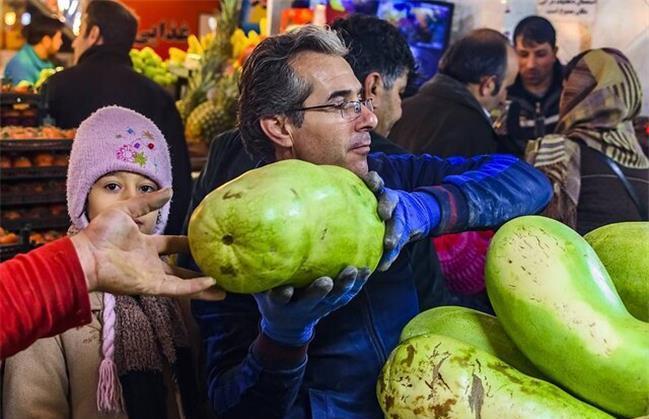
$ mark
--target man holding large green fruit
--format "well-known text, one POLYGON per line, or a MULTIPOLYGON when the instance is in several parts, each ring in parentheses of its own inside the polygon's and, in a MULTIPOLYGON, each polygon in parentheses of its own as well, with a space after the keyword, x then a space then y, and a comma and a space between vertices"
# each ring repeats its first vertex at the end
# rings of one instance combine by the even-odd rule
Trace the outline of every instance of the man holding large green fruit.
MULTIPOLYGON (((298 159, 313 163, 341 166, 364 178, 379 197, 379 215, 387 222, 383 256, 377 273, 368 281, 365 267, 346 267, 334 282, 331 278, 314 278, 314 282, 303 289, 284 287, 253 295, 231 294, 221 303, 194 303, 193 309, 202 330, 207 352, 209 393, 213 408, 222 417, 382 417, 373 389, 388 353, 396 346, 401 329, 419 310, 408 256, 409 242, 436 234, 496 226, 513 217, 542 210, 552 195, 547 179, 524 162, 509 156, 440 159, 432 156, 369 154, 370 132, 377 124, 371 101, 361 99, 361 86, 344 57, 347 50, 334 33, 311 25, 301 29, 264 40, 251 55, 243 69, 239 107, 241 137, 248 152, 263 165, 279 160, 298 159)), ((335 214, 337 224, 346 224, 345 214, 335 214)))

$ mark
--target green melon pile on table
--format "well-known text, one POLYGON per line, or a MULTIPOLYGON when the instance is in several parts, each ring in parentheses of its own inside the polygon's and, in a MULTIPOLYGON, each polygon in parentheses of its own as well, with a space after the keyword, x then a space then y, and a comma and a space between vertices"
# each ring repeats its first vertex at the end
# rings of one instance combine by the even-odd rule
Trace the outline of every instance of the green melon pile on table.
POLYGON ((390 418, 588 418, 641 417, 649 413, 649 222, 612 224, 593 231, 584 238, 563 224, 545 217, 529 216, 512 220, 498 230, 488 250, 485 276, 488 294, 497 317, 460 307, 438 307, 419 314, 403 330, 400 343, 386 362, 377 384, 377 397, 385 415, 390 418))

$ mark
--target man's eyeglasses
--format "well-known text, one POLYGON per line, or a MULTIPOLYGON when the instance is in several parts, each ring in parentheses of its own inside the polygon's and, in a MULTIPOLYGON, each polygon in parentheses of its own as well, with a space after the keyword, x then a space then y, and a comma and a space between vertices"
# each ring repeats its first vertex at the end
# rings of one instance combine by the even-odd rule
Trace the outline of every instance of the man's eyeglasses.
POLYGON ((358 118, 362 110, 362 106, 365 106, 369 111, 373 112, 374 108, 373 109, 372 99, 370 98, 363 100, 349 101, 345 101, 339 104, 330 104, 313 106, 309 107, 290 109, 291 112, 306 111, 326 111, 330 109, 334 109, 339 111, 343 119, 347 121, 352 121, 358 118))

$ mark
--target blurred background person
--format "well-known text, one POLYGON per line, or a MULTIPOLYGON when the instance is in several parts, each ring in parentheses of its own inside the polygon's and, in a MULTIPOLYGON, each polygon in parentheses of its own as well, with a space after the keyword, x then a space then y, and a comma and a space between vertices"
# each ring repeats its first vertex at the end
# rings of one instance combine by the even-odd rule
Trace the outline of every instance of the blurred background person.
POLYGON ((521 157, 525 149, 526 142, 554 132, 559 116, 559 98, 561 93, 563 68, 557 57, 556 34, 554 27, 547 19, 539 16, 528 16, 519 22, 514 31, 513 37, 515 49, 519 59, 519 68, 518 75, 513 85, 508 88, 508 99, 513 102, 509 109, 507 133, 515 147, 515 153, 521 157))
POLYGON ((562 221, 583 234, 603 225, 625 221, 647 220, 647 203, 649 199, 649 159, 644 155, 635 133, 632 121, 639 114, 642 102, 642 88, 636 72, 624 54, 614 49, 605 48, 586 51, 574 57, 566 67, 560 104, 560 118, 556 129, 557 135, 550 135, 529 143, 526 152, 526 159, 548 175, 553 185, 554 193, 553 200, 543 214, 562 221))
POLYGON ((43 69, 50 69, 55 67, 51 60, 59 50, 63 42, 62 35, 63 23, 56 19, 43 16, 36 16, 31 23, 23 28, 23 35, 26 41, 22 48, 17 52, 7 64, 4 74, 5 78, 10 78, 15 85, 21 81, 26 81, 33 84, 39 79, 40 74, 43 69))
POLYGON ((459 156, 471 156, 506 151, 499 143, 499 139, 492 127, 490 111, 505 103, 507 87, 513 83, 516 76, 518 63, 517 57, 507 38, 499 32, 489 29, 478 29, 459 40, 448 49, 440 60, 439 73, 424 85, 417 94, 403 101, 403 115, 391 131, 390 139, 414 153, 426 153, 442 157, 459 156))

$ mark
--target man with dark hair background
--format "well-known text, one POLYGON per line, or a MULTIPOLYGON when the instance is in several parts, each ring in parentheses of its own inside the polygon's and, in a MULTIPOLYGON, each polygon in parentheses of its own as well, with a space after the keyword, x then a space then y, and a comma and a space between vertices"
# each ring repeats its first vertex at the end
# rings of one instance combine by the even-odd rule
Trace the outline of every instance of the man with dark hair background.
POLYGON ((415 61, 407 43, 396 27, 385 21, 372 16, 360 15, 353 15, 345 19, 340 19, 334 22, 332 27, 344 41, 349 50, 346 58, 358 80, 362 82, 364 97, 372 99, 374 108, 374 112, 377 116, 378 124, 373 132, 387 138, 392 126, 401 118, 401 97, 404 93, 409 82, 415 78, 415 61))
POLYGON ((491 125, 489 111, 503 104, 506 98, 506 89, 515 79, 518 64, 516 54, 505 36, 491 29, 479 29, 472 32, 452 45, 441 58, 439 66, 439 73, 423 85, 416 95, 405 100, 403 104, 403 115, 392 131, 390 138, 413 153, 427 153, 443 157, 456 156, 470 156, 510 151, 504 145, 500 144, 497 136, 491 125))
POLYGON ((7 64, 5 71, 5 77, 10 78, 14 84, 23 81, 34 83, 38 80, 41 70, 46 69, 54 68, 54 64, 50 60, 59 50, 62 44, 62 33, 63 23, 56 19, 44 16, 34 17, 31 23, 23 28, 23 35, 26 41, 25 45, 17 52, 7 64))
POLYGON ((158 126, 165 137, 170 150, 173 178, 173 196, 166 234, 180 234, 191 193, 190 165, 183 125, 172 97, 160 86, 134 70, 129 55, 137 33, 138 20, 132 11, 117 1, 109 0, 95 0, 89 3, 82 16, 79 34, 73 43, 75 66, 58 73, 48 79, 45 89, 50 115, 55 119, 57 126, 64 128, 74 128, 99 108, 110 105, 117 105, 129 108, 148 117, 158 126))
POLYGON ((516 51, 519 57, 519 72, 515 82, 508 90, 508 99, 513 102, 508 115, 507 134, 516 145, 516 154, 522 155, 528 140, 535 139, 554 132, 559 116, 559 100, 562 88, 562 66, 557 57, 556 33, 551 23, 545 18, 538 16, 528 16, 519 22, 514 31, 513 39, 516 51))

